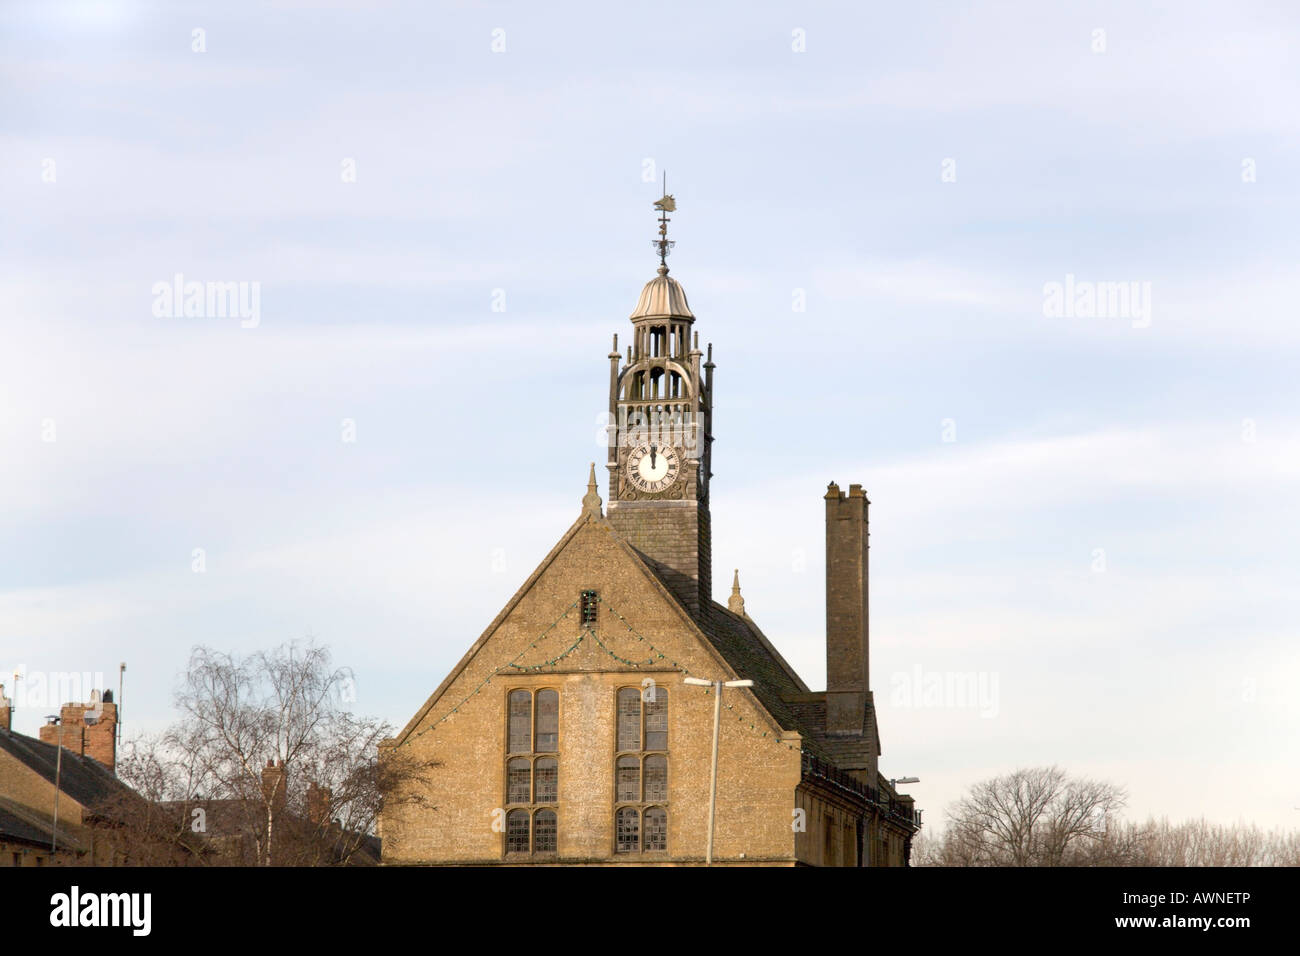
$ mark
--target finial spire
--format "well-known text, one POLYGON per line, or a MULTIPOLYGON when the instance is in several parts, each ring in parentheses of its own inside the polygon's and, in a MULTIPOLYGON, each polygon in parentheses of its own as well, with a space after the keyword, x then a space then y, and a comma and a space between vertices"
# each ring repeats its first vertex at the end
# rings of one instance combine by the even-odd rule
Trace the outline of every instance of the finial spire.
POLYGON ((602 501, 597 492, 597 488, 593 462, 590 466, 587 492, 582 499, 583 509, 583 515, 598 518, 602 517, 602 501))
POLYGON ((738 570, 736 568, 733 580, 732 591, 728 601, 728 609, 739 616, 746 616, 744 605, 744 600, 741 594, 738 570))
POLYGON ((651 243, 657 248, 661 263, 658 271, 660 275, 666 275, 668 271, 666 264, 666 258, 676 243, 667 239, 667 227, 670 220, 666 213, 676 211, 675 198, 667 193, 665 170, 663 181, 664 194, 662 198, 654 203, 655 208, 660 211, 659 239, 651 243))

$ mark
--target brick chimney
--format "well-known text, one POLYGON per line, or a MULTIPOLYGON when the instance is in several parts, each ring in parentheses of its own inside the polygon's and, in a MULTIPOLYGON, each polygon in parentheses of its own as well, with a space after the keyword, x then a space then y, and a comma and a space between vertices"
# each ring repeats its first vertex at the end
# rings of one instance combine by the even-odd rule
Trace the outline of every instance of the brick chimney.
POLYGON ((286 798, 287 780, 283 759, 276 762, 268 759, 265 767, 262 771, 262 788, 264 799, 271 804, 273 808, 278 810, 283 807, 286 798))
POLYGON ((4 695, 4 685, 0 683, 0 731, 8 732, 11 730, 12 710, 12 701, 4 695))
POLYGON ((117 719, 117 707, 110 689, 104 692, 94 691, 88 703, 66 703, 61 706, 59 723, 47 723, 39 729, 39 740, 56 746, 60 741, 60 723, 62 727, 62 746, 72 752, 95 759, 112 772, 115 768, 115 754, 117 719))
POLYGON ((860 484, 851 484, 847 496, 833 481, 826 492, 826 563, 827 663, 826 724, 828 734, 859 734, 863 732, 869 683, 868 594, 868 500, 860 484))
POLYGON ((310 782, 306 796, 308 817, 311 821, 319 826, 327 826, 330 821, 332 794, 331 788, 318 786, 315 782, 310 782))

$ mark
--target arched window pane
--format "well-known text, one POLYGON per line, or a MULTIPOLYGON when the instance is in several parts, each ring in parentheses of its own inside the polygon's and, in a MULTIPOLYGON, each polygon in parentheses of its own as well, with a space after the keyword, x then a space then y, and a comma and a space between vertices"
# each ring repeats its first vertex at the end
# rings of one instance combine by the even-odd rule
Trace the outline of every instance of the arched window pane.
POLYGON ((646 750, 667 750, 667 720, 668 690, 662 686, 654 685, 647 694, 645 718, 646 728, 646 750))
POLYGON ((537 717, 536 752, 556 752, 558 748, 558 692, 551 690, 539 690, 536 696, 537 717))
POLYGON ((552 852, 556 851, 557 833, 556 813, 549 810, 542 810, 537 812, 534 819, 534 852, 552 852))
POLYGON ((530 762, 524 758, 514 758, 509 761, 507 766, 508 776, 508 791, 507 802, 511 804, 522 803, 529 803, 531 792, 531 769, 530 762))
POLYGON ((524 810, 513 810, 507 814, 507 852, 529 852, 530 846, 530 820, 529 813, 524 810))
POLYGON ((536 761, 535 772, 535 802, 557 802, 558 765, 556 760, 551 758, 542 758, 536 761))
POLYGON ((508 753, 528 753, 532 751, 532 736, 531 693, 526 690, 515 690, 509 694, 509 712, 508 753))
POLYGON ((618 811, 616 819, 616 826, 617 852, 636 852, 640 849, 639 836, 639 814, 637 810, 630 808, 623 808, 618 811))
POLYGON ((666 850, 667 825, 666 812, 660 808, 651 808, 645 812, 645 851, 666 850))
POLYGON ((619 757, 617 763, 617 801, 637 801, 641 800, 640 785, 640 760, 635 757, 619 757))
POLYGON ((660 755, 651 755, 645 759, 645 801, 667 801, 667 758, 660 755))
POLYGON ((624 688, 618 692, 618 737, 617 750, 622 751, 640 751, 641 692, 634 688, 624 688))

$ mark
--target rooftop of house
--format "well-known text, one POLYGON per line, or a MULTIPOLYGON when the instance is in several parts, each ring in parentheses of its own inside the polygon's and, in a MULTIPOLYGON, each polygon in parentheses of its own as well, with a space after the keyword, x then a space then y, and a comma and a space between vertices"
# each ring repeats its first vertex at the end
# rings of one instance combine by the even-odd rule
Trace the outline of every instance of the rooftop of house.
MULTIPOLYGON (((25 844, 37 848, 49 850, 55 841, 55 835, 51 821, 14 801, 0 797, 0 841, 25 844)), ((58 850, 80 852, 86 849, 78 838, 64 828, 57 835, 58 850)))
MULTIPOLYGON (((206 833, 242 836, 260 836, 266 831, 266 807, 264 801, 254 798, 209 798, 198 797, 187 800, 161 801, 159 807, 188 820, 193 809, 203 809, 206 833)), ((330 839, 334 862, 342 862, 345 855, 356 846, 348 860, 352 865, 377 864, 381 857, 381 841, 377 836, 344 829, 336 822, 322 834, 330 839)), ((314 840, 319 835, 320 825, 299 812, 285 811, 275 817, 275 826, 314 840)))
POLYGON ((88 810, 92 810, 98 805, 132 791, 106 767, 93 758, 78 754, 67 748, 63 748, 61 766, 59 766, 59 747, 22 734, 0 729, 0 749, 37 773, 53 786, 58 774, 60 791, 88 810))

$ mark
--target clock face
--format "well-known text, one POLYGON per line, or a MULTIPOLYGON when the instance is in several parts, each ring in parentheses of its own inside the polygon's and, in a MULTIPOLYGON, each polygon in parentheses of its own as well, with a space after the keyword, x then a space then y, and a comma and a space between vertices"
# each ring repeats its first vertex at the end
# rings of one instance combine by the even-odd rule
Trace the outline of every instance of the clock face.
POLYGON ((632 485, 644 492, 656 492, 665 490, 675 483, 681 471, 680 460, 676 451, 671 445, 649 442, 638 444, 629 452, 626 465, 626 474, 632 485))

